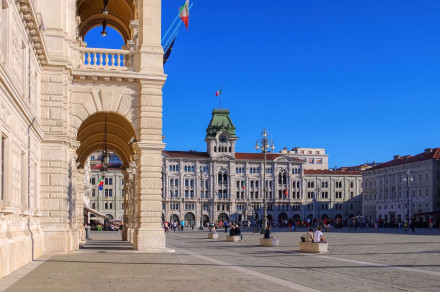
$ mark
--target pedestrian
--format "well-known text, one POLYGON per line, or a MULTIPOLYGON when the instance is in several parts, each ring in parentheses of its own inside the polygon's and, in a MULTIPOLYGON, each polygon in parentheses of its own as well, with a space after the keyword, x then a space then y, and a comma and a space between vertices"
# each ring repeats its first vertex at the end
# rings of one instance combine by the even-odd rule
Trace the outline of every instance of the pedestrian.
POLYGON ((184 229, 185 221, 182 219, 181 222, 181 230, 183 233, 184 229))
POLYGON ((412 230, 413 233, 415 230, 415 221, 413 216, 410 221, 410 227, 412 230))
POLYGON ((225 220, 224 223, 225 233, 227 233, 227 230, 229 226, 229 224, 227 220, 225 220))
POLYGON ((87 223, 84 224, 85 230, 86 241, 87 240, 92 240, 90 237, 90 225, 87 223))
POLYGON ((175 221, 173 221, 173 230, 175 233, 177 226, 177 222, 175 221))

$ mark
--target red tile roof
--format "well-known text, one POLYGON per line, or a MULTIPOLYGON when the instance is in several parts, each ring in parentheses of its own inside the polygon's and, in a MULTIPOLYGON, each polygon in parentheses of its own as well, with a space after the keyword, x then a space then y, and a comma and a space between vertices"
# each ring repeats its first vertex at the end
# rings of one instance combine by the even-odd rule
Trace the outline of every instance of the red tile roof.
POLYGON ((305 171, 304 169, 304 174, 315 175, 361 175, 361 171, 337 171, 325 170, 327 169, 320 170, 306 169, 305 171))
MULTIPOLYGON (((238 160, 257 160, 261 161, 264 160, 264 154, 262 153, 235 153, 235 158, 238 160)), ((299 161, 303 161, 303 160, 296 158, 291 157, 276 153, 267 153, 266 156, 267 160, 272 161, 277 158, 280 157, 285 157, 289 159, 290 160, 299 161)))
POLYGON ((433 151, 426 151, 422 153, 418 154, 414 156, 409 155, 403 156, 397 159, 394 159, 390 161, 386 162, 372 168, 368 169, 368 171, 385 168, 400 165, 422 161, 433 159, 440 159, 440 148, 435 148, 431 150, 433 151))
POLYGON ((163 153, 169 155, 170 157, 181 158, 209 158, 209 156, 207 152, 188 151, 163 151, 163 153))

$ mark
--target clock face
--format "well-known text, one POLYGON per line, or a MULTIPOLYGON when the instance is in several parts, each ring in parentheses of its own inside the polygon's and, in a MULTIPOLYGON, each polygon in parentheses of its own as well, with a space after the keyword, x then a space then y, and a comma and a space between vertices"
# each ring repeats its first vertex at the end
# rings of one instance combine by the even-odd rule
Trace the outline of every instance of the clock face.
POLYGON ((224 135, 220 135, 219 137, 219 141, 223 143, 227 142, 227 137, 224 135))

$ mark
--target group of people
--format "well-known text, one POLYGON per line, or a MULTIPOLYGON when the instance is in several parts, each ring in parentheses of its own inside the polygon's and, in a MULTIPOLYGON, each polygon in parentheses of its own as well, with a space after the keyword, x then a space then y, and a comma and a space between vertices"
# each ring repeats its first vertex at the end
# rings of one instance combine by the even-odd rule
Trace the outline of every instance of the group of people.
POLYGON ((162 224, 165 232, 169 232, 171 229, 175 232, 177 228, 177 230, 184 231, 185 222, 183 219, 180 223, 177 221, 170 221, 172 222, 164 221, 162 224))
POLYGON ((319 225, 314 233, 312 228, 311 228, 304 234, 302 238, 305 241, 303 242, 321 243, 325 243, 327 242, 324 238, 322 231, 322 227, 320 226, 319 225))

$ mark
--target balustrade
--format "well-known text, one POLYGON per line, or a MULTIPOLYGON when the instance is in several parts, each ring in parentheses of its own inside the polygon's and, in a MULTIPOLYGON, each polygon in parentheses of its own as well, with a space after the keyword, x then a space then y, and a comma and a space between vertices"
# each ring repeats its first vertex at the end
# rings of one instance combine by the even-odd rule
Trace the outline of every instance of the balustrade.
POLYGON ((131 59, 133 56, 129 50, 114 50, 110 49, 88 48, 80 48, 81 57, 81 61, 80 68, 89 69, 117 70, 127 70, 131 65, 131 59))

